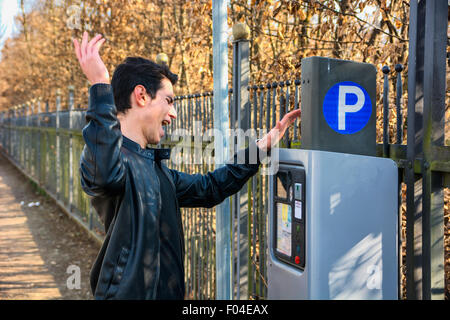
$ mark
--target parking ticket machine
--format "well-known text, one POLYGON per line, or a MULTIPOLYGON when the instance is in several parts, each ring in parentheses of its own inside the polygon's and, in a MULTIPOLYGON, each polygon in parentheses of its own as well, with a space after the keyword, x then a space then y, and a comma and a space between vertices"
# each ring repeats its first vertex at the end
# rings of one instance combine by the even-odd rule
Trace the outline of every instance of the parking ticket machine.
POLYGON ((269 299, 398 299, 398 171, 396 163, 391 159, 376 157, 376 68, 371 64, 320 57, 309 57, 302 60, 301 101, 301 149, 274 149, 271 154, 276 154, 273 174, 269 180, 269 204, 268 261, 267 270, 269 299))
POLYGON ((269 218, 268 299, 397 299, 398 282, 397 221, 398 202, 397 197, 397 165, 390 159, 323 151, 294 149, 276 149, 279 154, 279 165, 277 173, 270 177, 269 193, 270 205, 269 218))

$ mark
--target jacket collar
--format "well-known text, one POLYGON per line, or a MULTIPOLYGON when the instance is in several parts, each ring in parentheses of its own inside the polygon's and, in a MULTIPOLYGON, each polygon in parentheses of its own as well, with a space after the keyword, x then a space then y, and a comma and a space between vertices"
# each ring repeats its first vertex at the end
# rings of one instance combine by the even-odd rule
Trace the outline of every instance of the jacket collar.
POLYGON ((142 149, 140 145, 139 144, 123 135, 122 134, 123 140, 123 146, 131 151, 132 151, 147 158, 149 158, 155 161, 158 161, 170 158, 170 154, 171 150, 167 148, 148 148, 142 149))

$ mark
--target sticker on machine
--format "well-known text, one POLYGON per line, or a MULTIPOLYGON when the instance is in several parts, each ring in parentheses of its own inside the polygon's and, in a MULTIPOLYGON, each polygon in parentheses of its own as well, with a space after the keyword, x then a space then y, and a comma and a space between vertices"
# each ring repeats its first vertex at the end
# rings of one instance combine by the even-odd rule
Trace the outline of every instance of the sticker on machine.
POLYGON ((286 204, 281 203, 277 203, 277 248, 276 246, 277 251, 288 256, 291 256, 291 241, 292 217, 291 206, 286 204))
POLYGON ((302 202, 300 201, 295 201, 295 212, 294 214, 296 219, 302 219, 302 202))

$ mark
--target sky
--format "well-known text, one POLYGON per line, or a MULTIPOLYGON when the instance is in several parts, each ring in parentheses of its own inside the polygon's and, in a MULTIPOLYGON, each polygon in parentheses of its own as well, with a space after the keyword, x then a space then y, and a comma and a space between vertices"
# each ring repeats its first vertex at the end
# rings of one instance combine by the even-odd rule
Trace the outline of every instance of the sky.
POLYGON ((14 33, 17 29, 15 25, 14 18, 19 11, 19 0, 0 0, 0 30, 4 30, 6 33, 1 32, 0 35, 3 34, 3 37, 0 37, 0 49, 3 47, 4 41, 14 33))

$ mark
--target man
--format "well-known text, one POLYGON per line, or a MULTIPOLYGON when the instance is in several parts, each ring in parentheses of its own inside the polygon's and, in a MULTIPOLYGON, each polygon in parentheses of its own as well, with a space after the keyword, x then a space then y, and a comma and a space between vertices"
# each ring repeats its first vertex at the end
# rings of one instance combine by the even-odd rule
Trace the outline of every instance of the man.
MULTIPOLYGON (((243 150, 234 156, 233 162, 205 175, 190 175, 167 168, 160 160, 169 158, 169 149, 148 149, 147 144, 157 144, 164 135, 163 127, 178 117, 174 105, 173 85, 177 82, 177 76, 169 71, 168 67, 142 58, 128 58, 116 68, 110 84, 108 71, 99 55, 99 50, 105 39, 99 34, 89 41, 86 31, 80 43, 74 38, 74 46, 81 68, 91 84, 88 110, 85 117, 88 123, 83 130, 85 144, 80 161, 81 184, 83 189, 91 198, 92 203, 105 225, 106 235, 104 243, 91 271, 91 288, 96 299, 183 299, 185 294, 184 281, 184 243, 180 207, 211 207, 220 203, 227 197, 239 191, 248 179, 258 171, 260 159, 254 164, 248 164, 249 149, 243 150)), ((301 114, 298 110, 288 114, 265 136, 257 144, 258 148, 267 151, 280 140, 287 127, 301 114)))

